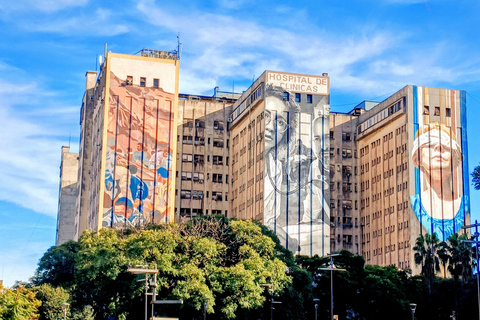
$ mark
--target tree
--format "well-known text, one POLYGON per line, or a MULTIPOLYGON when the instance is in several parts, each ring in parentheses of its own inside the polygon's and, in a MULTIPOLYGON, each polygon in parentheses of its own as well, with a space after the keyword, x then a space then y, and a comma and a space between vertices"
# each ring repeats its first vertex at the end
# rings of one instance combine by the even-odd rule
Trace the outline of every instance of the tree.
POLYGON ((80 247, 80 243, 73 241, 69 241, 59 246, 53 246, 46 252, 40 260, 38 267, 32 280, 32 282, 36 285, 48 284, 54 286, 58 286, 60 285, 66 288, 70 287, 74 284, 75 260, 80 247))
POLYGON ((429 294, 430 298, 432 293, 433 287, 433 283, 437 272, 440 271, 440 265, 439 258, 437 253, 439 241, 435 233, 431 234, 426 232, 425 236, 422 234, 417 238, 416 243, 413 249, 415 251, 414 258, 416 265, 421 264, 422 266, 421 273, 424 277, 426 281, 428 289, 429 294))
POLYGON ((475 190, 480 190, 480 165, 475 167, 471 175, 472 175, 472 183, 474 187, 475 190))
MULTIPOLYGON (((55 288, 46 284, 44 284, 39 287, 35 287, 33 290, 36 294, 37 299, 41 302, 41 306, 39 308, 40 317, 39 320, 54 320, 63 319, 64 315, 64 311, 65 305, 69 301, 70 297, 69 293, 62 287, 57 287, 55 288)), ((66 310, 70 312, 69 308, 66 310)))
POLYGON ((39 317, 37 308, 39 307, 41 303, 35 296, 35 294, 24 286, 18 286, 12 289, 4 288, 0 283, 0 319, 11 320, 35 320, 39 317))
MULTIPOLYGON (((146 276, 136 276, 127 271, 129 265, 146 265, 152 269, 155 264, 159 271, 157 278, 157 286, 158 299, 180 299, 184 301, 179 315, 184 318, 191 318, 201 315, 205 298, 208 298, 208 307, 209 319, 230 319, 238 317, 259 319, 255 310, 260 310, 266 299, 265 289, 262 284, 269 283, 273 284, 275 292, 281 293, 291 282, 291 277, 286 273, 287 265, 277 257, 276 243, 268 236, 264 234, 262 228, 256 222, 215 217, 203 217, 186 225, 174 224, 150 227, 146 230, 121 232, 111 229, 102 229, 97 234, 87 230, 79 239, 77 251, 51 249, 41 261, 51 261, 55 263, 41 264, 36 283, 44 283, 52 279, 52 274, 63 259, 61 255, 67 255, 73 264, 73 277, 75 285, 70 286, 73 310, 81 310, 84 305, 91 305, 97 319, 103 319, 111 315, 117 318, 142 319, 143 315, 145 282, 138 282, 146 276)), ((156 312, 160 313, 168 307, 158 307, 156 312)), ((69 277, 63 277, 66 284, 72 283, 69 277)))

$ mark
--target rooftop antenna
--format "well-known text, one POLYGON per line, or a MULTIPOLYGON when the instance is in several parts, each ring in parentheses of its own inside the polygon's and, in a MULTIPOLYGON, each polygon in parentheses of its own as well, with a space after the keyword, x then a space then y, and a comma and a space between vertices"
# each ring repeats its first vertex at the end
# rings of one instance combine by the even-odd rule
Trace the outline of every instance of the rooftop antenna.
POLYGON ((104 46, 104 55, 106 59, 107 51, 107 43, 105 43, 104 46))
POLYGON ((178 60, 180 60, 182 51, 183 45, 184 44, 180 43, 180 33, 178 33, 177 38, 177 52, 178 60))
POLYGON ((252 80, 252 85, 254 83, 255 79, 255 75, 253 75, 252 80))

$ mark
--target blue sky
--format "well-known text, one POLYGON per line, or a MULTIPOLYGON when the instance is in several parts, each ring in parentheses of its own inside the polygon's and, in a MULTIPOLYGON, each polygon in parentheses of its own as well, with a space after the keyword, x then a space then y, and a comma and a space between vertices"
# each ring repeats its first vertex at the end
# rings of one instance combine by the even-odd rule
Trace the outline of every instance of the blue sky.
MULTIPOLYGON (((28 280, 33 274, 39 259, 55 240, 61 146, 70 144, 72 151, 78 151, 79 129, 79 111, 84 90, 86 70, 96 70, 98 58, 107 42, 109 51, 132 54, 144 48, 171 50, 176 48, 178 33, 183 44, 180 77, 180 92, 185 93, 212 95, 216 85, 222 90, 242 91, 266 69, 317 75, 327 72, 331 78, 331 110, 348 111, 363 100, 382 100, 408 84, 467 90, 467 96, 470 172, 480 161, 480 141, 477 137, 480 111, 480 1, 419 0, 275 1, 242 0, 192 1, 125 0, 121 1, 59 0, 18 0, 0 2, 0 129, 0 276, 8 287, 16 280, 28 280)), ((477 209, 480 205, 479 192, 472 190, 472 220, 480 219, 477 209)))

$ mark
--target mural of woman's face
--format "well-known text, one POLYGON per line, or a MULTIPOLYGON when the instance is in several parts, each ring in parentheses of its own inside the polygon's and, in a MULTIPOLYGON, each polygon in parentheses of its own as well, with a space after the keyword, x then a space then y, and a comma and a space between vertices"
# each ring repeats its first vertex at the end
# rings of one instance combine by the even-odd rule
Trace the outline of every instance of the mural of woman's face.
POLYGON ((286 107, 285 102, 276 97, 266 97, 265 124, 265 149, 266 151, 274 147, 277 142, 281 141, 288 127, 286 116, 287 106, 286 107))
POLYGON ((452 156, 452 151, 450 147, 442 144, 438 142, 432 142, 428 145, 423 146, 421 150, 422 167, 426 170, 430 172, 434 170, 443 170, 450 171, 452 156))

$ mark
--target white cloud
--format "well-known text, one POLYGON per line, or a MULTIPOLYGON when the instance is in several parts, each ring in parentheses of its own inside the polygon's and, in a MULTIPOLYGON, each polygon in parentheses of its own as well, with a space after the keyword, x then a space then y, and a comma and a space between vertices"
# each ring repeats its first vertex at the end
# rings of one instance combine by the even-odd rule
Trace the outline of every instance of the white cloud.
POLYGON ((5 1, 2 5, 0 2, 0 11, 9 13, 17 11, 21 11, 25 12, 29 11, 56 12, 67 8, 74 7, 81 7, 86 5, 89 0, 19 0, 15 1, 5 1))
POLYGON ((66 34, 70 35, 74 34, 94 36, 112 36, 126 33, 130 30, 129 26, 123 23, 118 23, 114 22, 116 17, 111 10, 98 8, 93 12, 86 12, 78 15, 63 17, 65 16, 60 15, 48 18, 43 17, 29 19, 28 21, 23 20, 20 24, 24 29, 36 32, 44 32, 66 34))
POLYGON ((62 106, 62 102, 51 100, 54 94, 43 88, 19 71, 16 78, 9 78, 9 74, 16 69, 4 64, 0 64, 0 68, 6 72, 1 75, 9 79, 15 79, 15 82, 10 82, 4 79, 0 79, 0 88, 9 88, 0 92, 0 126, 2 130, 0 134, 0 182, 0 200, 11 202, 32 210, 52 216, 56 215, 58 203, 59 168, 61 151, 61 146, 69 142, 61 139, 60 136, 69 135, 62 130, 73 117, 78 117, 78 109, 70 106, 62 106))

